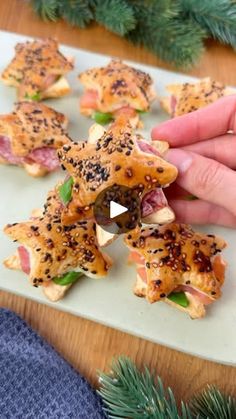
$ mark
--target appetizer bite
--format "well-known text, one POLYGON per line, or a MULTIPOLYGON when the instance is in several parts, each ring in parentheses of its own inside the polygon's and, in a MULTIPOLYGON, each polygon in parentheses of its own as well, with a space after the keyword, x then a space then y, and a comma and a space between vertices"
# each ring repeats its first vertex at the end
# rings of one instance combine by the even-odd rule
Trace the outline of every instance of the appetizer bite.
POLYGON ((90 277, 102 277, 106 276, 111 265, 111 260, 109 256, 99 250, 97 245, 95 223, 92 219, 80 221, 69 226, 65 226, 61 219, 61 214, 62 206, 58 194, 58 185, 54 190, 49 193, 46 203, 42 212, 35 215, 28 221, 19 223, 9 224, 4 228, 4 232, 14 241, 19 243, 16 253, 5 260, 4 263, 7 268, 14 269, 19 269, 27 274, 32 285, 36 287, 41 286, 46 296, 52 301, 56 301, 62 298, 70 286, 80 278, 84 274, 90 277))
POLYGON ((79 79, 86 90, 80 100, 80 111, 83 115, 92 117, 98 124, 106 124, 114 119, 121 114, 125 115, 133 127, 142 126, 140 119, 140 114, 149 111, 151 102, 155 99, 156 95, 154 91, 152 78, 146 73, 129 66, 121 61, 112 59, 106 67, 94 68, 87 70, 79 75, 79 79))
POLYGON ((130 250, 129 260, 137 264, 137 280, 134 289, 135 295, 146 298, 149 303, 163 301, 189 314, 191 318, 199 318, 205 316, 205 306, 210 304, 217 300, 221 295, 221 288, 224 282, 226 263, 218 253, 222 251, 226 246, 226 242, 222 238, 212 235, 208 235, 194 232, 189 225, 179 224, 174 223, 157 228, 138 228, 126 235, 125 242, 130 250))
MULTIPOLYGON (((113 124, 106 132, 98 129, 99 135, 93 129, 94 141, 73 143, 64 146, 57 152, 62 165, 67 170, 69 175, 61 189, 63 196, 64 209, 62 217, 66 225, 82 219, 87 219, 93 215, 93 209, 96 198, 106 188, 117 184, 136 190, 141 200, 141 212, 143 218, 150 217, 152 213, 157 217, 160 210, 164 216, 163 208, 169 208, 163 192, 162 188, 166 187, 177 178, 177 169, 162 158, 157 148, 142 139, 138 135, 133 134, 131 126, 124 120, 120 118, 119 123, 113 124)), ((173 221, 174 213, 169 209, 168 214, 168 222, 173 221)), ((166 222, 163 217, 159 217, 161 222, 166 222)))
POLYGON ((0 115, 0 163, 21 166, 31 175, 37 177, 42 176, 59 168, 60 166, 56 151, 56 149, 61 147, 71 141, 65 130, 68 123, 67 118, 62 114, 40 103, 26 102, 20 102, 16 104, 13 112, 5 115, 0 115))
POLYGON ((40 101, 45 98, 54 98, 64 96, 70 92, 69 84, 64 76, 73 69, 73 65, 72 60, 65 57, 58 49, 58 42, 54 39, 49 38, 44 40, 27 41, 24 43, 18 43, 15 48, 15 56, 7 67, 3 72, 1 78, 4 83, 17 88, 18 100, 40 101))
POLYGON ((224 96, 229 95, 235 93, 235 90, 231 88, 228 88, 223 84, 219 82, 215 81, 210 78, 206 78, 201 80, 194 83, 173 84, 166 86, 166 90, 170 93, 170 96, 161 98, 160 102, 164 110, 173 117, 179 116, 196 110, 206 106, 214 102, 220 98, 224 96))

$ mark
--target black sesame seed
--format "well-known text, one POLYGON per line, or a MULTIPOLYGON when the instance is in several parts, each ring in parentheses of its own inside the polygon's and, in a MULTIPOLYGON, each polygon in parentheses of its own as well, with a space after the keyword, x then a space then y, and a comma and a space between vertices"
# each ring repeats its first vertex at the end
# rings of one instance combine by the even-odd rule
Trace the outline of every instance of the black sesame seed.
POLYGON ((163 282, 159 279, 155 281, 155 284, 158 286, 163 282))

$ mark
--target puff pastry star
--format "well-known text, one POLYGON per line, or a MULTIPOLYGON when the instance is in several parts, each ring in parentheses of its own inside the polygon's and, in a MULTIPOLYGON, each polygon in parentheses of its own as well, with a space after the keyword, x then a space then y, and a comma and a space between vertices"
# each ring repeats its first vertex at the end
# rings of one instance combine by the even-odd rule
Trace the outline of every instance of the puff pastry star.
POLYGON ((179 116, 199 109, 204 107, 214 102, 220 98, 231 94, 235 94, 236 90, 231 88, 228 88, 223 84, 208 77, 198 81, 194 83, 172 84, 166 86, 166 90, 171 94, 171 96, 162 98, 160 102, 163 108, 173 117, 179 116))
POLYGON ((104 112, 112 112, 122 107, 127 106, 133 109, 145 111, 148 111, 152 100, 156 97, 153 87, 153 81, 147 73, 132 67, 119 60, 111 60, 107 66, 103 67, 90 69, 80 74, 79 77, 80 81, 90 94, 90 101, 81 100, 81 114, 90 115, 94 109, 90 108, 92 93, 93 92, 96 106, 95 109, 104 112))
POLYGON ((65 145, 57 152, 62 165, 73 179, 72 198, 64 210, 63 215, 63 220, 66 224, 83 218, 91 216, 94 203, 99 193, 106 188, 115 184, 123 185, 137 190, 141 198, 150 191, 167 185, 174 181, 177 175, 177 169, 160 157, 158 152, 153 151, 145 141, 139 140, 139 136, 132 133, 132 129, 129 124, 123 125, 123 121, 112 125, 110 129, 94 142, 94 144, 83 142, 76 144, 65 145))
POLYGON ((92 276, 101 277, 106 275, 110 266, 110 259, 98 249, 96 237, 95 224, 93 220, 81 221, 66 227, 61 220, 61 212, 62 206, 58 196, 57 188, 55 190, 50 192, 45 205, 45 209, 42 217, 37 217, 29 221, 20 223, 10 224, 5 227, 4 232, 12 239, 19 242, 24 247, 24 259, 21 260, 22 266, 22 270, 29 274, 29 278, 35 286, 40 285, 47 281, 71 271, 81 270, 88 276, 92 276), (28 261, 26 260, 28 252, 28 261))
POLYGON ((24 43, 18 43, 15 48, 15 56, 11 62, 3 72, 2 75, 2 81, 9 85, 17 87, 18 93, 18 99, 39 100, 43 99, 45 97, 54 97, 62 95, 69 92, 69 86, 67 82, 63 84, 60 88, 50 92, 49 88, 62 76, 73 69, 73 65, 58 49, 58 42, 54 39, 46 39, 44 40, 40 40, 28 41, 24 43))
POLYGON ((148 301, 152 303, 156 301, 163 300, 174 290, 185 291, 190 293, 194 292, 195 296, 199 297, 202 302, 208 304, 212 301, 219 298, 221 294, 221 287, 224 281, 224 275, 225 263, 218 258, 221 257, 216 254, 226 247, 226 242, 221 238, 214 235, 194 232, 192 228, 188 225, 174 223, 157 228, 138 228, 125 236, 125 243, 133 253, 130 260, 136 261, 141 269, 138 273, 140 273, 138 284, 136 287, 136 293, 141 296, 145 296, 148 301), (142 286, 140 289, 140 280, 142 280, 142 286))

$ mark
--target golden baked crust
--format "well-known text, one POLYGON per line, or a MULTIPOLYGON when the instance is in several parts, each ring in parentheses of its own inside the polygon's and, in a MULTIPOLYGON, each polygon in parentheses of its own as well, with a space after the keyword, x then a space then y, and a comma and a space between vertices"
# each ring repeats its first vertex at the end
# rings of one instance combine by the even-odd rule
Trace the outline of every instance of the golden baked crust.
POLYGON ((48 147, 56 149, 71 141, 65 130, 68 123, 67 117, 61 113, 41 103, 29 102, 23 101, 15 104, 14 112, 4 115, 0 115, 0 134, 8 137, 10 141, 12 153, 16 156, 26 156, 33 150, 44 147, 48 147))
MULTIPOLYGON (((150 107, 150 104, 156 96, 153 89, 153 81, 147 73, 129 66, 121 61, 113 59, 107 66, 103 67, 90 69, 80 74, 79 79, 86 90, 94 90, 98 92, 97 109, 102 112, 112 112, 122 107, 127 106, 137 110, 148 111, 150 107)), ((85 115, 91 115, 93 109, 89 110, 81 105, 80 112, 85 115)))
POLYGON ((4 232, 12 239, 17 241, 23 245, 30 253, 30 270, 29 277, 33 285, 43 285, 44 281, 49 281, 54 278, 73 270, 80 269, 88 276, 92 276, 101 277, 106 275, 111 263, 110 259, 98 249, 96 235, 95 223, 93 220, 83 221, 67 226, 62 223, 61 218, 62 205, 59 198, 57 188, 49 193, 45 206, 43 215, 26 222, 9 224, 4 228, 4 232))
POLYGON ((54 76, 59 77, 64 75, 68 72, 73 69, 73 65, 58 49, 58 43, 55 39, 47 38, 49 39, 29 41, 22 43, 18 43, 15 47, 15 56, 2 74, 2 81, 6 82, 6 84, 17 87, 19 100, 26 99, 30 99, 32 96, 40 94, 40 100, 44 97, 44 93, 50 85, 50 81, 49 77, 52 77, 51 80, 55 80, 54 76))
POLYGON ((138 143, 138 137, 133 133, 129 124, 124 125, 115 123, 112 127, 93 143, 80 142, 77 144, 65 145, 57 152, 62 165, 68 172, 73 177, 74 183, 72 190, 72 198, 65 210, 63 214, 63 222, 68 223, 91 216, 92 212, 92 207, 99 193, 106 188, 115 184, 123 185, 137 190, 141 197, 146 193, 152 190, 169 184, 175 180, 177 176, 177 169, 158 155, 145 152, 140 149, 138 143))
POLYGON ((194 83, 190 83, 176 84, 165 86, 168 92, 175 97, 176 103, 174 113, 171 107, 171 97, 167 98, 162 98, 160 102, 163 108, 170 114, 174 117, 182 115, 196 110, 206 106, 214 102, 218 99, 226 95, 233 94, 233 90, 228 88, 223 84, 208 77, 194 83))
POLYGON ((179 286, 188 285, 202 292, 213 300, 219 298, 221 294, 221 287, 224 281, 224 277, 221 272, 217 277, 213 267, 213 259, 216 254, 226 247, 226 243, 222 238, 212 235, 208 235, 194 232, 190 226, 182 224, 173 223, 168 225, 157 228, 138 228, 126 235, 124 240, 129 249, 136 252, 144 259, 145 263, 144 267, 146 272, 147 278, 146 287, 138 282, 135 289, 140 296, 146 296, 147 300, 152 303, 158 301, 163 300, 179 286))

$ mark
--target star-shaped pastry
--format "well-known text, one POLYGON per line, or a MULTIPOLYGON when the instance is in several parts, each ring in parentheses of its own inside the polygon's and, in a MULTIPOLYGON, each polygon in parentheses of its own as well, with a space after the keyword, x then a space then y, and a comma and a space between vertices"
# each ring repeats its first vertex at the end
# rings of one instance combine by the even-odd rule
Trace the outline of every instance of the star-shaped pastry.
POLYGON ((199 109, 213 103, 220 98, 234 93, 236 92, 236 89, 228 88, 223 84, 208 77, 198 81, 194 83, 183 83, 167 85, 166 89, 170 94, 170 96, 161 98, 161 104, 164 109, 173 117, 179 116, 199 109))
POLYGON ((73 179, 72 196, 70 201, 64 210, 63 217, 63 222, 68 223, 91 216, 94 203, 99 193, 106 188, 118 184, 137 190, 141 198, 147 193, 158 188, 165 187, 175 180, 177 173, 177 169, 160 157, 159 153, 152 148, 144 141, 140 141, 138 136, 133 134, 131 126, 121 119, 119 122, 114 124, 98 139, 93 143, 80 142, 76 144, 65 145, 57 152, 62 165, 73 179))
POLYGON ((97 117, 96 112, 108 115, 106 116, 98 114, 99 117, 116 119, 117 114, 125 114, 132 122, 133 127, 138 126, 139 122, 139 111, 145 112, 149 111, 151 102, 155 99, 156 96, 153 85, 153 81, 149 74, 125 64, 121 60, 113 59, 107 66, 98 68, 89 69, 79 75, 79 79, 86 90, 80 100, 80 110, 83 115, 88 116, 92 116, 95 120, 97 117))
POLYGON ((84 272, 86 276, 101 277, 106 275, 111 263, 109 258, 99 250, 97 244, 95 222, 92 220, 84 220, 66 227, 62 222, 61 217, 62 205, 58 197, 58 188, 50 192, 47 199, 43 215, 25 222, 9 224, 4 228, 4 232, 12 239, 20 244, 20 253, 22 270, 28 273, 30 281, 36 286, 41 285, 45 282, 61 276, 69 272, 78 270, 84 272))
POLYGON ((168 225, 157 228, 152 227, 148 228, 137 228, 126 235, 124 241, 131 251, 130 260, 136 262, 138 266, 137 273, 137 283, 135 289, 135 293, 139 296, 145 296, 148 301, 152 303, 160 300, 165 301, 168 296, 173 292, 181 291, 186 293, 189 300, 195 299, 198 303, 198 308, 204 309, 204 304, 209 304, 221 296, 221 288, 224 280, 225 263, 219 254, 226 246, 226 242, 221 238, 211 234, 197 233, 188 225, 173 223, 168 225))
POLYGON ((70 91, 68 83, 63 76, 73 69, 73 65, 58 49, 58 44, 56 40, 48 38, 50 39, 29 41, 22 43, 18 43, 15 48, 15 56, 2 74, 2 81, 9 85, 16 87, 18 91, 18 100, 35 100, 37 101, 47 97, 56 97, 64 95, 70 91))
POLYGON ((31 175, 41 175, 60 166, 55 150, 65 144, 70 142, 70 138, 67 133, 66 129, 68 122, 67 118, 61 113, 41 103, 29 102, 20 102, 15 104, 14 112, 4 115, 0 115, 0 163, 15 164, 24 167, 31 175))

